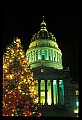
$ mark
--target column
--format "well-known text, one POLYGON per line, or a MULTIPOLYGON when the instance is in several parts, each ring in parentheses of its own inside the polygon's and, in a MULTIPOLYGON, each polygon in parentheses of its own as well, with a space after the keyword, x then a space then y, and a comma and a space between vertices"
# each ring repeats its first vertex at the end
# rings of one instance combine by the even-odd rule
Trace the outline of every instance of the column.
POLYGON ((52 52, 52 59, 53 57, 52 61, 54 61, 54 49, 52 52))
POLYGON ((46 48, 46 53, 45 58, 46 56, 45 60, 49 60, 48 55, 48 50, 46 48))
POLYGON ((47 105, 47 80, 45 80, 45 105, 47 105))
POLYGON ((50 50, 51 61, 53 61, 53 52, 54 51, 50 50))
POLYGON ((38 60, 41 60, 40 50, 38 50, 38 60))
POLYGON ((34 53, 35 60, 36 62, 36 49, 35 51, 35 55, 34 53))
POLYGON ((52 101, 51 94, 51 80, 47 80, 47 104, 50 105, 51 105, 52 101))
POLYGON ((55 60, 57 63, 57 52, 55 52, 55 60))
POLYGON ((34 58, 34 51, 32 51, 33 57, 33 63, 35 61, 34 58))
POLYGON ((34 51, 32 51, 32 62, 34 62, 34 51))
POLYGON ((49 60, 51 60, 50 51, 51 50, 48 50, 48 54, 49 60))
POLYGON ((59 80, 57 80, 57 84, 58 92, 58 103, 60 106, 60 98, 59 87, 59 80))
POLYGON ((38 92, 39 102, 40 104, 40 84, 41 80, 38 80, 38 92))
POLYGON ((54 101, 53 92, 53 80, 51 80, 51 93, 52 105, 54 105, 54 101))

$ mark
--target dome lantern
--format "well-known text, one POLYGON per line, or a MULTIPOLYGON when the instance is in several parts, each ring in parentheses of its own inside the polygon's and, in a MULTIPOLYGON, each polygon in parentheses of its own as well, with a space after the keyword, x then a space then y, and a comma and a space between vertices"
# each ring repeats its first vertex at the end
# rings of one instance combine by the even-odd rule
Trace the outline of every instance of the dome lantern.
POLYGON ((43 15, 43 20, 41 24, 40 23, 41 27, 41 30, 46 30, 44 31, 48 30, 46 28, 46 24, 44 20, 44 16, 43 15))

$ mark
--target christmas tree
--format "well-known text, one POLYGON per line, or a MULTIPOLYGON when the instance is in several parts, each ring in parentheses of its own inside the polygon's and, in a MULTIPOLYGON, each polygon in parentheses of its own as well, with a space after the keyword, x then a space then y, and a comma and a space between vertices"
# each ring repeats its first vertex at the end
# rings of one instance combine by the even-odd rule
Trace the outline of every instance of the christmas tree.
MULTIPOLYGON (((38 98, 35 88, 36 90, 36 81, 33 77, 33 73, 30 72, 29 64, 28 63, 26 59, 26 56, 23 50, 20 39, 16 38, 17 39, 14 39, 12 43, 6 48, 6 53, 4 53, 3 58, 3 102, 2 100, 3 105, 2 112, 3 112, 3 116, 33 116, 34 111, 36 111, 38 107, 38 98)), ((40 116, 41 114, 42 113, 38 112, 37 116, 40 116)))

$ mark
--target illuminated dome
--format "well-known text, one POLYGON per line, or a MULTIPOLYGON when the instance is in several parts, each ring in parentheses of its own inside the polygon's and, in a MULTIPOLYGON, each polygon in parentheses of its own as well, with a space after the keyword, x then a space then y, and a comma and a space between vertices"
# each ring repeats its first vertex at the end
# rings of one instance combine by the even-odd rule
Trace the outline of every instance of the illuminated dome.
POLYGON ((58 47, 58 43, 57 45, 56 39, 52 33, 47 31, 46 26, 46 24, 44 20, 44 16, 43 15, 43 20, 41 24, 39 25, 41 25, 41 29, 36 33, 34 34, 32 38, 30 43, 29 48, 26 52, 27 59, 29 63, 31 69, 34 68, 44 65, 42 66, 51 67, 52 67, 56 69, 61 69, 63 68, 62 63, 62 53, 60 49, 58 47))

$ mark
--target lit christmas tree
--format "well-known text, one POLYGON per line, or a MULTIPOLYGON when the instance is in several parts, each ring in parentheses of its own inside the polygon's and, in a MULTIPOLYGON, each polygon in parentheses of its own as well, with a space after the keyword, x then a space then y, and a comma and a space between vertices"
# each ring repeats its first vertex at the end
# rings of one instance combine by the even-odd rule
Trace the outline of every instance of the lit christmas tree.
MULTIPOLYGON (((34 110, 35 112, 38 107, 38 98, 35 88, 36 90, 36 81, 33 77, 33 73, 30 72, 29 65, 26 59, 26 57, 24 51, 22 49, 21 43, 20 39, 16 38, 7 48, 6 53, 4 53, 3 58, 3 102, 2 100, 3 106, 3 115, 1 116, 33 116, 34 110)), ((37 117, 41 116, 41 114, 39 111, 37 114, 37 117)))

